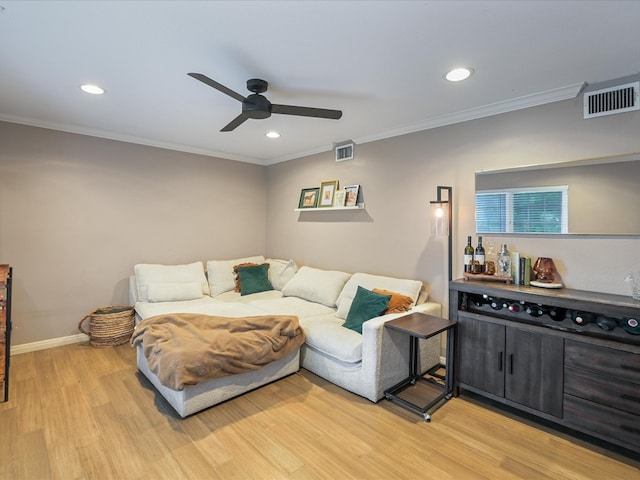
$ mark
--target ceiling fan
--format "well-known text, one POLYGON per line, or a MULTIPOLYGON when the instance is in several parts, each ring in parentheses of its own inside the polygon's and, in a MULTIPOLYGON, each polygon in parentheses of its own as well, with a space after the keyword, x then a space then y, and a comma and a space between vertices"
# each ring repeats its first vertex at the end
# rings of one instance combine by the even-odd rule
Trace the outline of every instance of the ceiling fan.
POLYGON ((251 79, 247 80, 247 89, 253 93, 245 97, 204 75, 199 73, 188 73, 188 75, 226 94, 242 103, 242 112, 221 130, 221 132, 226 132, 234 130, 248 119, 262 119, 270 117, 272 113, 331 119, 340 119, 342 115, 342 111, 336 110, 297 106, 273 104, 265 97, 261 93, 266 92, 268 87, 268 83, 260 79, 251 79))

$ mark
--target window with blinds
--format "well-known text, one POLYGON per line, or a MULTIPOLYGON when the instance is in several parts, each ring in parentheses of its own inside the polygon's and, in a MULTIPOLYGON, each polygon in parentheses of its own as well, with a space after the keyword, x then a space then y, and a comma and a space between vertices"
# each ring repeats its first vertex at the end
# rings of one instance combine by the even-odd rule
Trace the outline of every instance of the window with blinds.
POLYGON ((476 229, 478 233, 568 233, 568 186, 556 186, 552 187, 538 187, 511 189, 496 191, 485 191, 476 194, 476 229))

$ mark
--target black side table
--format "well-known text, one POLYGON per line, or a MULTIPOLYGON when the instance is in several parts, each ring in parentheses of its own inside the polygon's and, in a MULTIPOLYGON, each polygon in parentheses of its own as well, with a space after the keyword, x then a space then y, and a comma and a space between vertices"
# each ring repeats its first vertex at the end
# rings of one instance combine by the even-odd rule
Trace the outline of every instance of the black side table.
POLYGON ((453 372, 454 368, 455 338, 457 322, 421 313, 412 313, 390 321, 384 326, 410 335, 409 370, 409 375, 406 379, 384 391, 386 400, 395 401, 406 408, 423 416, 425 421, 430 422, 431 416, 427 411, 443 400, 447 401, 451 398, 454 386, 453 372), (424 377, 419 371, 419 339, 426 339, 446 331, 447 333, 446 360, 445 381, 443 385, 424 377), (417 405, 397 395, 406 388, 415 384, 419 381, 423 381, 441 387, 443 391, 424 406, 417 405))

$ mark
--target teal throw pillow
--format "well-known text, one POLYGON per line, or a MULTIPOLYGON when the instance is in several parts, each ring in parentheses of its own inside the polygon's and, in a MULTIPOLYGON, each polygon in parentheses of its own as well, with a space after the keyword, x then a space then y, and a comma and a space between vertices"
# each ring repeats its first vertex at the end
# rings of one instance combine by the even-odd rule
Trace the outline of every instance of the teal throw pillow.
POLYGON ((358 285, 357 291, 349 311, 345 322, 342 326, 353 330, 362 334, 362 324, 366 321, 381 315, 385 311, 392 296, 390 295, 383 295, 375 293, 358 285))
POLYGON ((268 278, 268 272, 269 264, 266 263, 261 265, 241 267, 236 268, 240 281, 240 292, 242 296, 265 291, 273 290, 273 287, 268 278))

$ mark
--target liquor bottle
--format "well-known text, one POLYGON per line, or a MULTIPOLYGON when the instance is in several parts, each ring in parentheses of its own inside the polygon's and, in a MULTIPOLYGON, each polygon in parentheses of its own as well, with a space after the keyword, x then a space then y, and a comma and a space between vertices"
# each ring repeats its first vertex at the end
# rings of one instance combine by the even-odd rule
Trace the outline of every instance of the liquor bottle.
POLYGON ((474 249, 472 245, 472 237, 468 235, 467 241, 467 245, 464 249, 464 273, 472 273, 472 265, 474 253, 474 249))
POLYGON ((511 276, 511 255, 507 248, 507 244, 503 243, 500 251, 498 255, 497 266, 497 275, 504 277, 508 277, 511 276))
POLYGON ((482 236, 478 236, 478 244, 475 250, 474 260, 478 261, 480 266, 481 266, 482 270, 484 270, 485 258, 485 252, 484 248, 482 244, 482 236))
POLYGON ((496 251, 492 242, 490 241, 485 249, 485 267, 484 269, 486 274, 491 275, 496 275, 497 256, 496 251))

